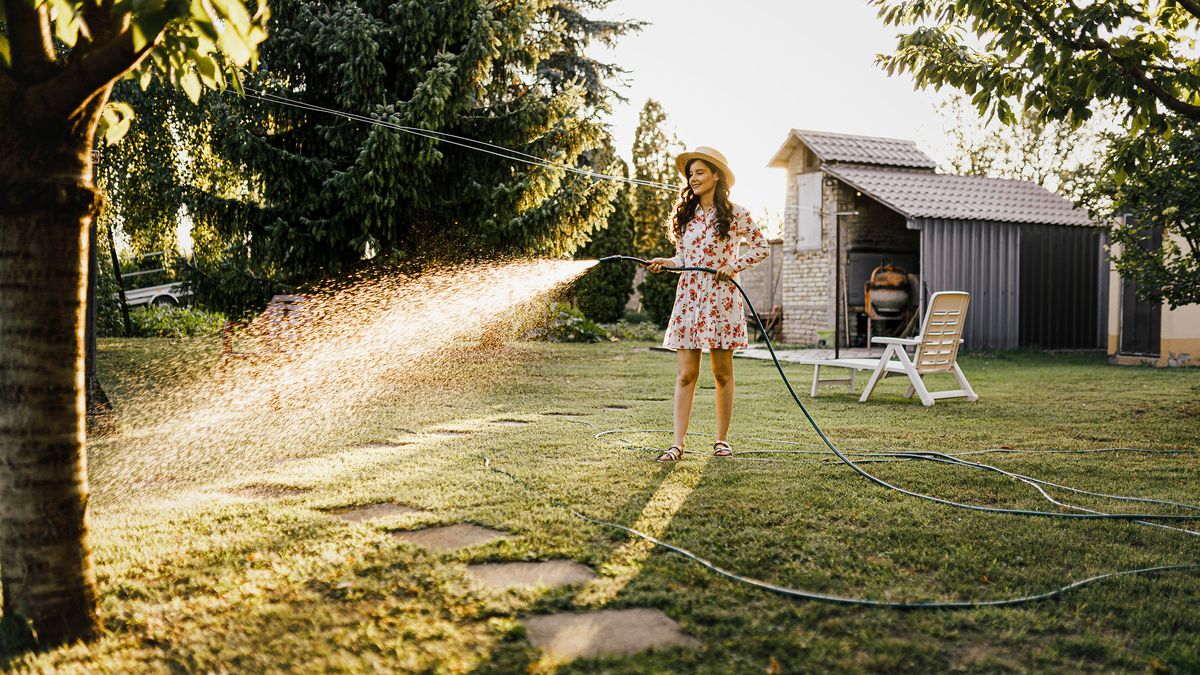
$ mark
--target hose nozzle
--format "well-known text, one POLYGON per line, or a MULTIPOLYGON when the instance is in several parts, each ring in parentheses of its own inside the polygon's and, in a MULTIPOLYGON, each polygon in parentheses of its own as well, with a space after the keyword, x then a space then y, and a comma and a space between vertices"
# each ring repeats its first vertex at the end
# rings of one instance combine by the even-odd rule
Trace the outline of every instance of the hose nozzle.
POLYGON ((622 255, 613 255, 601 258, 600 258, 598 262, 603 263, 607 263, 616 262, 624 260, 635 262, 642 265, 649 265, 648 261, 637 257, 622 255))

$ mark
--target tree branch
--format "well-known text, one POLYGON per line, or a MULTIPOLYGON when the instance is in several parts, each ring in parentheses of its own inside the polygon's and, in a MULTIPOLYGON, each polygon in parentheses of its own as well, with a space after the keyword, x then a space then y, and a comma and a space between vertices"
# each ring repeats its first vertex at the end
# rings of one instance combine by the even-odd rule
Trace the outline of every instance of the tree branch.
POLYGON ((27 90, 24 109, 30 114, 39 117, 45 115, 53 119, 63 119, 74 113, 90 99, 141 62, 157 45, 157 37, 143 46, 140 50, 134 50, 132 30, 128 28, 107 42, 88 49, 52 79, 27 90))
POLYGON ((0 68, 0 107, 7 107, 12 96, 16 92, 17 84, 10 74, 7 69, 0 68))
POLYGON ((85 22, 91 35, 90 44, 101 44, 113 39, 128 28, 131 20, 130 12, 112 13, 113 0, 95 0, 83 3, 82 14, 85 22))
POLYGON ((1200 19, 1200 3, 1196 0, 1176 0, 1178 4, 1191 14, 1199 19, 1200 19))
MULTIPOLYGON (((1077 40, 1057 33, 1046 18, 1029 5, 1026 0, 1015 0, 1015 4, 1039 29, 1043 36, 1052 41, 1060 41, 1076 51, 1091 49, 1101 52, 1114 64, 1134 80, 1136 86, 1149 93, 1170 110, 1191 119, 1200 120, 1200 105, 1189 104, 1177 97, 1155 80, 1149 77, 1143 66, 1129 63, 1115 56, 1112 45, 1109 41, 1094 35, 1082 34, 1077 40)), ((1179 0, 1183 2, 1190 2, 1200 8, 1200 4, 1194 0, 1179 0)))
POLYGON ((11 57, 11 72, 16 80, 23 83, 30 84, 50 78, 56 73, 55 54, 51 34, 48 7, 45 3, 35 9, 27 3, 20 0, 4 0, 8 24, 7 30, 10 41, 11 57))

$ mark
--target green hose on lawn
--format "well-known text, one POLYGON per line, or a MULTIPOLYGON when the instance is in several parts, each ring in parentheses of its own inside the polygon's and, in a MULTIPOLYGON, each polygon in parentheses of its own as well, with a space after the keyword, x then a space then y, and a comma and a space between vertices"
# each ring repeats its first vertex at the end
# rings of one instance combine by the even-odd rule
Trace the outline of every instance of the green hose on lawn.
MULTIPOLYGON (((773 362, 790 395, 823 443, 842 462, 871 482, 887 489, 909 496, 967 510, 1022 516, 1062 518, 1081 520, 1122 520, 1174 530, 1198 537, 1200 532, 1166 525, 1160 521, 1200 521, 1199 514, 1105 513, 1068 505, 1054 500, 1039 485, 1047 485, 1087 493, 976 462, 969 462, 943 453, 927 452, 899 452, 885 454, 899 459, 933 461, 1000 473, 1031 485, 1052 503, 1081 511, 1077 513, 1001 508, 963 503, 913 491, 892 484, 867 471, 837 448, 829 439, 800 399, 785 373, 759 316, 746 292, 736 280, 732 280, 762 333, 773 362)), ((1049 599, 1097 581, 1123 576, 1169 571, 1200 569, 1200 564, 1179 564, 1122 570, 1093 576, 1041 593, 1019 597, 989 600, 947 601, 897 601, 841 596, 782 586, 744 576, 724 568, 688 550, 623 525, 593 518, 577 510, 561 499, 548 495, 507 471, 495 466, 485 456, 485 467, 506 476, 527 490, 566 510, 576 517, 594 524, 617 529, 641 538, 655 545, 678 554, 732 580, 786 596, 849 605, 905 609, 962 609, 1019 605, 1049 599)), ((648 267, 648 260, 629 256, 612 256, 599 259, 602 264, 629 260, 648 267)), ((717 273, 711 267, 664 267, 663 271, 717 273)), ((1164 502, 1142 498, 1105 495, 1115 499, 1160 503, 1164 502)), ((1170 505, 1200 511, 1200 506, 1167 501, 1170 505)))

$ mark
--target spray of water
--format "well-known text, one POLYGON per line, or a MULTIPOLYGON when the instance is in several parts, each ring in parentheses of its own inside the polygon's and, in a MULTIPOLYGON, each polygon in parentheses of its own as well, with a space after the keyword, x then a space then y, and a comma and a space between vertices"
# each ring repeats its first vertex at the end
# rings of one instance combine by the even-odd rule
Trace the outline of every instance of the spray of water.
MULTIPOLYGON (((596 261, 535 260, 451 268, 415 277, 378 275, 305 296, 304 301, 286 311, 266 312, 247 327, 236 350, 246 356, 210 359, 200 369, 205 375, 154 390, 124 405, 122 431, 90 447, 93 487, 99 503, 120 503, 144 491, 235 480, 335 433, 343 435, 359 410, 386 395, 395 395, 397 382, 427 380, 435 370, 438 377, 454 377, 453 356, 465 344, 478 345, 481 334, 498 321, 510 321, 515 311, 584 274, 596 261)), ((169 363, 158 366, 168 371, 196 369, 195 364, 169 363)))

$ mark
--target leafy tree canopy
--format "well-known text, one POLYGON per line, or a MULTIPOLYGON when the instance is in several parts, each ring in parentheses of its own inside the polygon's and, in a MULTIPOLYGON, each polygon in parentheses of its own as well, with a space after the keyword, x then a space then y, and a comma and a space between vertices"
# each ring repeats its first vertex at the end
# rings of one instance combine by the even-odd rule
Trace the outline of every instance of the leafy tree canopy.
POLYGON ((886 24, 912 30, 900 36, 895 54, 878 56, 878 61, 889 73, 910 72, 920 87, 951 85, 969 94, 981 113, 994 115, 1007 124, 1014 120, 1012 100, 1050 119, 1079 124, 1091 117, 1094 100, 1127 106, 1134 128, 1151 127, 1161 131, 1168 128, 1168 113, 1200 121, 1200 60, 1195 49, 1196 28, 1200 25, 1200 0, 1121 0, 1083 3, 1064 0, 873 0, 886 24))
POLYGON ((1114 224, 1110 228, 1110 240, 1118 246, 1114 260, 1119 274, 1137 284, 1139 294, 1144 300, 1168 303, 1172 308, 1200 302, 1200 192, 1200 123, 1180 120, 1172 124, 1173 133, 1166 135, 1148 133, 1111 135, 1109 149, 1094 178, 1094 189, 1086 193, 1085 205, 1094 213, 1107 215, 1114 224), (1156 232, 1161 234, 1162 247, 1149 246, 1156 232))

